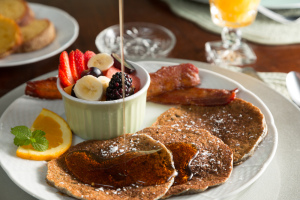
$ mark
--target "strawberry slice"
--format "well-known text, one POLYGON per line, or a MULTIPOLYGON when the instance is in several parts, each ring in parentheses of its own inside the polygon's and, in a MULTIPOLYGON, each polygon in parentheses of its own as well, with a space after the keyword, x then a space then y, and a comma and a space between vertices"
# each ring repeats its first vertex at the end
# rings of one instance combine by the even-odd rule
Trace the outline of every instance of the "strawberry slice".
POLYGON ((72 84, 74 84, 74 80, 70 69, 69 58, 68 53, 65 51, 64 51, 60 54, 59 65, 59 77, 61 82, 64 87, 66 87, 72 84))
POLYGON ((107 70, 103 72, 104 75, 110 79, 111 79, 113 75, 117 72, 121 72, 121 70, 113 66, 111 67, 107 70))
POLYGON ((68 87, 68 86, 72 85, 72 83, 67 77, 64 71, 60 69, 59 68, 58 75, 58 76, 63 87, 64 88, 68 87))
POLYGON ((75 63, 76 71, 77 69, 78 78, 81 78, 81 75, 82 71, 86 70, 85 69, 85 63, 84 56, 82 52, 80 50, 76 49, 74 53, 75 63))
POLYGON ((139 85, 141 85, 139 77, 138 77, 133 74, 129 74, 129 76, 132 80, 132 85, 135 89, 134 93, 138 92, 139 91, 141 86, 139 85))
POLYGON ((69 61, 71 73, 74 80, 75 83, 79 78, 79 76, 76 69, 75 60, 74 51, 71 51, 69 54, 69 61))
POLYGON ((86 51, 84 54, 85 65, 85 69, 89 69, 88 68, 87 64, 90 58, 96 54, 92 51, 86 51))

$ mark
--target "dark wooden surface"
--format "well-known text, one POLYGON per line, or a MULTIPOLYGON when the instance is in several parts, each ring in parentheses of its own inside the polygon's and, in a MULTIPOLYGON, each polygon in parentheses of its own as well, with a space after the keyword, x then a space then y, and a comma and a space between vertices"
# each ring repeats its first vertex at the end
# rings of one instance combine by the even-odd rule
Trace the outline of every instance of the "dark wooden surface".
MULTIPOLYGON (((168 28, 174 33, 177 39, 176 45, 168 57, 171 58, 179 58, 192 60, 206 62, 204 44, 208 41, 220 40, 220 36, 209 32, 200 28, 191 22, 174 15, 167 5, 159 0, 124 0, 124 22, 146 22, 159 24, 168 28)), ((41 3, 47 5, 57 7, 65 11, 71 15, 78 21, 80 29, 79 35, 77 39, 70 47, 66 49, 68 52, 77 48, 83 51, 90 50, 98 52, 94 42, 98 33, 107 27, 118 23, 118 0, 33 0, 29 0, 29 2, 41 3)), ((276 72, 288 72, 294 70, 300 71, 300 44, 277 46, 267 46, 250 43, 258 58, 257 62, 252 65, 257 71, 276 72)), ((59 54, 45 60, 30 64, 12 67, 0 67, 0 97, 4 95, 11 90, 25 82, 46 73, 57 69, 59 54)))

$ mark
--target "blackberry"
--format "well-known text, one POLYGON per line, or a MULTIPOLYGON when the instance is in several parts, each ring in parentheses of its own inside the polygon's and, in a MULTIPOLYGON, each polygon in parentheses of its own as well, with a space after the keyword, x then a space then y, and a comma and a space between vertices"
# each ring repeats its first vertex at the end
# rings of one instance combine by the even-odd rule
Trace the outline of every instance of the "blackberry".
MULTIPOLYGON (((114 100, 123 98, 122 92, 123 94, 122 83, 122 72, 116 72, 112 77, 109 83, 109 85, 106 91, 106 100, 114 100)), ((125 97, 127 97, 133 94, 135 89, 132 85, 132 80, 129 76, 128 74, 124 73, 125 92, 125 97)))

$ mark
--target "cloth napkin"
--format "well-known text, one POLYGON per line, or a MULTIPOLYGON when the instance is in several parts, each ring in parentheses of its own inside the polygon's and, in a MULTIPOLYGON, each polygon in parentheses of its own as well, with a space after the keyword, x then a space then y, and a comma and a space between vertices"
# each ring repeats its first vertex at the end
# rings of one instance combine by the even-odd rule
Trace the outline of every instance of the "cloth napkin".
MULTIPOLYGON (((255 21, 249 26, 242 28, 242 37, 247 40, 256 43, 270 45, 276 45, 291 44, 300 43, 300 36, 299 32, 300 28, 300 23, 296 24, 282 24, 274 21, 259 13, 258 13, 255 21)), ((211 19, 210 12, 208 4, 196 2, 192 0, 161 0, 169 5, 170 9, 177 15, 181 17, 191 21, 195 23, 201 27, 209 31, 220 34, 222 29, 213 23, 211 19)), ((289 16, 296 15, 300 15, 300 9, 292 9, 288 10, 276 10, 276 12, 280 14, 289 16)))

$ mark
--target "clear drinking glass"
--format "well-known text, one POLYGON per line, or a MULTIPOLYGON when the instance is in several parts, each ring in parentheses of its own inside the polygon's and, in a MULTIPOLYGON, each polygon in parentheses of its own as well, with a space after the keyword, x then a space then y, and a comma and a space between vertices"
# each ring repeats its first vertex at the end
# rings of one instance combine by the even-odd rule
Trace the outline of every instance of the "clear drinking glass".
POLYGON ((221 35, 222 37, 222 41, 212 42, 206 42, 205 47, 208 61, 213 62, 217 64, 222 63, 226 64, 239 65, 250 64, 256 61, 256 56, 252 49, 245 43, 241 41, 242 32, 239 28, 250 25, 254 21, 257 14, 257 8, 261 0, 210 0, 210 9, 212 20, 216 25, 223 27, 221 35))

